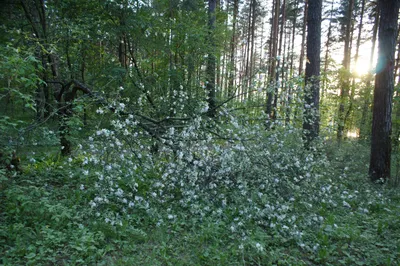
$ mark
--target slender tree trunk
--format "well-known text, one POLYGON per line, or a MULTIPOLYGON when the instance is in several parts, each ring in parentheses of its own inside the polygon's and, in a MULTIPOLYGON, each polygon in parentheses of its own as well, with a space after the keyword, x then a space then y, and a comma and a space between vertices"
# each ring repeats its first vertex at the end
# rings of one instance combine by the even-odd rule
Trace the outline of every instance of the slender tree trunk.
MULTIPOLYGON (((292 35, 290 53, 290 77, 293 77, 294 73, 294 52, 294 48, 296 32, 297 17, 297 10, 296 12, 293 17, 292 24, 292 35)), ((295 1, 295 5, 296 11, 298 7, 298 0, 295 1)))
MULTIPOLYGON (((291 49, 290 47, 290 67, 289 65, 290 72, 289 76, 292 78, 294 75, 294 51, 295 37, 296 31, 297 15, 297 10, 296 12, 293 17, 292 24, 291 49)), ((287 125, 290 123, 291 110, 292 96, 292 90, 293 86, 290 82, 288 89, 287 102, 286 113, 286 117, 285 121, 287 125)), ((298 7, 298 0, 295 1, 295 5, 296 11, 298 7)))
POLYGON ((304 5, 303 25, 302 34, 301 48, 299 62, 299 76, 301 76, 303 71, 304 59, 305 44, 306 36, 307 17, 308 13, 308 4, 309 0, 305 0, 304 5))
MULTIPOLYGON (((228 64, 227 59, 229 51, 228 42, 228 37, 225 37, 223 43, 222 68, 221 66, 221 76, 219 84, 219 98, 224 98, 227 94, 228 96, 227 90, 227 86, 226 86, 228 78, 228 73, 227 66, 228 64)), ((228 32, 228 19, 224 19, 224 30, 228 32)), ((229 9, 229 3, 227 0, 226 3, 225 12, 228 13, 229 9)))
POLYGON ((333 1, 331 5, 330 16, 329 24, 328 28, 327 39, 325 46, 326 48, 325 53, 324 66, 323 75, 324 77, 322 82, 323 82, 321 90, 320 104, 322 105, 322 103, 324 99, 324 93, 327 89, 327 74, 329 63, 329 57, 331 41, 332 37, 331 38, 332 32, 332 27, 333 13, 334 3, 333 1))
POLYGON ((263 68, 264 60, 264 22, 262 18, 261 27, 261 33, 260 38, 261 36, 260 43, 260 47, 259 45, 260 53, 259 69, 261 69, 263 68))
POLYGON ((279 70, 283 69, 282 68, 282 63, 284 55, 282 53, 282 49, 284 34, 283 36, 285 24, 286 17, 285 19, 286 5, 286 0, 283 0, 282 9, 282 17, 280 30, 279 34, 278 49, 277 55, 279 55, 279 59, 277 60, 277 64, 275 76, 275 88, 274 97, 272 119, 277 119, 278 103, 279 85, 278 87, 279 82, 279 78, 280 74, 279 70))
POLYGON ((250 100, 251 96, 251 86, 253 81, 255 60, 254 61, 254 56, 255 38, 256 18, 256 10, 257 4, 256 0, 252 0, 253 5, 252 10, 252 15, 251 34, 251 42, 250 61, 249 80, 249 93, 248 97, 250 100))
POLYGON ((208 113, 210 117, 214 117, 215 115, 216 100, 215 89, 215 84, 216 64, 215 49, 216 49, 214 33, 215 29, 216 20, 216 16, 215 12, 216 8, 216 0, 208 0, 208 14, 209 18, 208 22, 209 32, 208 39, 209 37, 209 46, 210 52, 208 53, 207 64, 207 81, 206 88, 208 95, 208 105, 209 111, 208 113))
MULTIPOLYGON (((47 51, 50 51, 48 34, 46 9, 44 0, 30 0, 32 1, 21 0, 20 2, 24 12, 25 16, 29 22, 37 42, 41 44, 41 48, 38 55, 42 63, 43 69, 41 72, 42 80, 47 81, 47 72, 50 67, 54 79, 58 77, 57 65, 54 56, 47 51)), ((38 86, 35 95, 35 99, 37 112, 36 116, 37 120, 41 121, 50 114, 51 105, 49 100, 50 96, 50 93, 48 85, 44 85, 38 84, 38 86)))
POLYGON ((175 117, 174 110, 175 112, 174 101, 174 90, 177 89, 177 85, 179 86, 176 81, 176 77, 177 73, 176 69, 175 60, 174 61, 175 56, 173 48, 174 47, 175 39, 177 38, 174 29, 173 25, 174 17, 174 7, 173 0, 169 0, 169 8, 168 33, 168 67, 169 67, 168 71, 168 75, 169 105, 168 115, 171 117, 175 117))
MULTIPOLYGON (((272 4, 270 24, 271 27, 269 36, 268 45, 268 70, 267 75, 268 73, 268 78, 270 77, 272 68, 272 61, 273 45, 274 27, 275 9, 276 1, 274 0, 272 4)), ((268 81, 270 81, 269 79, 268 81)))
MULTIPOLYGON (((217 97, 221 91, 220 87, 221 77, 221 57, 220 53, 217 53, 216 57, 215 55, 216 63, 216 73, 215 90, 215 97, 217 97)), ((215 13, 219 12, 221 9, 221 2, 218 0, 216 0, 216 8, 215 13)))
POLYGON ((254 4, 254 0, 251 0, 250 3, 249 7, 248 20, 247 31, 246 50, 246 56, 245 76, 243 86, 244 91, 245 89, 244 95, 243 95, 245 100, 247 97, 249 83, 250 75, 249 71, 250 69, 250 57, 251 37, 251 32, 252 32, 251 28, 252 12, 254 4))
POLYGON ((340 144, 343 137, 344 130, 346 121, 345 120, 345 107, 347 100, 349 96, 350 79, 349 75, 350 71, 351 49, 351 41, 352 17, 354 4, 354 0, 350 0, 348 6, 346 14, 346 27, 345 38, 344 51, 344 55, 342 71, 340 79, 340 101, 338 113, 338 121, 337 138, 340 144))
MULTIPOLYGON (((393 147, 397 148, 398 150, 400 141, 399 136, 400 138, 400 107, 397 100, 393 106, 394 110, 393 109, 394 115, 394 121, 392 126, 394 132, 392 136, 393 143, 393 147)), ((400 27, 398 28, 397 37, 397 53, 396 64, 394 74, 394 79, 397 86, 400 84, 400 75, 396 75, 400 67, 399 65, 400 63, 400 38, 399 40, 400 34, 400 27)), ((395 97, 398 98, 400 93, 396 91, 395 93, 395 97)))
POLYGON ((127 68, 127 64, 126 55, 127 57, 126 48, 126 44, 125 36, 121 36, 120 39, 118 51, 120 64, 121 64, 121 67, 126 69, 127 68))
POLYGON ((303 126, 305 143, 307 147, 319 134, 319 107, 320 63, 321 37, 321 24, 322 0, 309 0, 308 16, 307 21, 307 55, 308 61, 306 65, 305 90, 305 104, 303 126))
MULTIPOLYGON (((355 65, 357 66, 359 55, 359 51, 361 40, 361 36, 363 25, 363 19, 365 7, 365 0, 362 0, 361 6, 360 21, 358 27, 358 33, 356 45, 356 50, 354 64, 355 65)), ((349 106, 344 119, 345 122, 349 120, 351 113, 353 110, 355 91, 356 86, 355 81, 355 77, 353 76, 352 80, 351 89, 351 93, 349 106)))
MULTIPOLYGON (((400 68, 400 37, 399 39, 400 34, 400 30, 398 30, 397 37, 397 52, 396 50, 397 54, 396 60, 395 73, 395 81, 397 77, 400 77, 400 73, 398 73, 400 68)), ((399 84, 399 82, 396 83, 399 84)))
POLYGON ((238 4, 239 6, 238 0, 234 0, 233 5, 232 31, 232 35, 230 47, 230 58, 229 75, 228 96, 229 97, 230 97, 235 94, 234 93, 234 83, 236 68, 236 64, 235 60, 236 54, 235 55, 236 47, 236 30, 238 11, 238 4))
POLYGON ((367 122, 369 115, 369 108, 371 100, 371 93, 372 89, 371 86, 371 82, 373 78, 372 71, 374 59, 376 43, 378 30, 379 26, 379 22, 380 14, 379 6, 378 4, 374 19, 373 34, 371 42, 371 49, 369 65, 369 73, 367 77, 367 80, 363 97, 364 102, 363 104, 361 121, 360 122, 360 138, 366 138, 369 134, 366 128, 367 128, 367 122))
POLYGON ((276 85, 275 83, 276 69, 276 62, 278 43, 279 16, 280 11, 280 0, 275 0, 274 9, 274 16, 273 20, 272 29, 271 47, 272 49, 270 59, 270 72, 269 79, 270 83, 268 87, 267 100, 266 113, 269 118, 273 118, 274 117, 273 110, 272 106, 273 108, 272 102, 274 97, 274 93, 276 85))
POLYGON ((288 34, 285 29, 284 36, 283 46, 282 57, 282 65, 281 67, 282 69, 281 73, 282 85, 285 90, 285 85, 288 77, 287 64, 288 57, 287 48, 290 44, 288 46, 288 40, 290 40, 290 33, 288 34))
POLYGON ((290 83, 288 81, 289 77, 289 73, 287 67, 288 53, 287 51, 290 46, 291 31, 289 31, 289 34, 285 29, 284 38, 283 52, 282 61, 282 65, 281 78, 282 82, 281 86, 282 90, 281 97, 281 108, 283 113, 281 117, 286 118, 287 103, 288 95, 287 85, 290 83))

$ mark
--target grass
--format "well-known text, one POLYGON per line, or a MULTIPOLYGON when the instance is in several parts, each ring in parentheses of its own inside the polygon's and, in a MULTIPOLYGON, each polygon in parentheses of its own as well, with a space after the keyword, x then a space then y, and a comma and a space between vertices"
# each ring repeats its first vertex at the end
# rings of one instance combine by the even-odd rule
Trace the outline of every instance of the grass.
MULTIPOLYGON (((366 177, 368 148, 356 142, 347 142, 339 149, 332 147, 328 150, 332 169, 326 169, 336 187, 330 197, 338 203, 336 208, 322 202, 298 202, 298 219, 295 223, 302 234, 301 243, 297 242, 281 233, 276 229, 250 221, 243 225, 242 231, 232 231, 228 220, 217 220, 206 217, 201 220, 190 219, 190 214, 183 213, 174 222, 166 223, 158 226, 152 219, 138 213, 126 219, 123 225, 115 227, 92 217, 89 203, 94 196, 90 189, 80 190, 81 180, 69 177, 68 172, 63 166, 63 162, 52 159, 44 160, 25 166, 22 174, 13 175, 9 174, 1 182, 0 198, 2 203, 0 209, 0 264, 5 265, 400 265, 400 189, 385 185, 370 184, 366 177), (310 214, 314 213, 323 218, 319 226, 307 225, 308 217, 300 213, 310 214), (342 206, 343 201, 347 202, 349 206, 342 206)), ((84 186, 89 187, 93 185, 93 181, 88 178, 84 186)))

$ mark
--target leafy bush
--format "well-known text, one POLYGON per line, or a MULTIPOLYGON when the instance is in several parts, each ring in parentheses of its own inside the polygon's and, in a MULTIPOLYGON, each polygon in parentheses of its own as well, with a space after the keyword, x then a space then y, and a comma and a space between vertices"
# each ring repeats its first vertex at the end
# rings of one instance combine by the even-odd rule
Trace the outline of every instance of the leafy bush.
POLYGON ((47 264, 62 263, 120 265, 142 263, 151 265, 164 264, 215 264, 232 265, 237 263, 318 265, 323 264, 391 264, 399 262, 399 193, 387 185, 378 187, 367 182, 366 166, 368 159, 365 144, 352 141, 344 142, 339 149, 334 141, 317 142, 309 148, 304 148, 301 130, 280 123, 258 124, 221 109, 219 119, 208 119, 206 111, 197 115, 167 120, 163 123, 152 122, 128 110, 125 105, 113 103, 115 114, 106 114, 111 108, 105 107, 98 114, 113 118, 80 145, 71 157, 60 160, 38 158, 24 169, 24 175, 8 180, 2 191, 5 200, 0 238, 3 248, 0 252, 4 264, 47 264))

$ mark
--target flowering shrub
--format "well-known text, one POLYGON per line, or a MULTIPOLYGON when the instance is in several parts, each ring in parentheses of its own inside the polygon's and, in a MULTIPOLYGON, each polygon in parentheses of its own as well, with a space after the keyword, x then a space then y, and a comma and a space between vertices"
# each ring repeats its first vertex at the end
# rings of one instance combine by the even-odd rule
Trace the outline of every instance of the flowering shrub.
MULTIPOLYGON (((117 264, 113 259, 124 253, 121 264, 129 264, 125 260, 154 263, 174 262, 173 258, 165 259, 167 255, 184 254, 186 264, 212 264, 231 265, 241 260, 262 265, 280 264, 334 263, 340 258, 345 265, 368 260, 373 265, 380 265, 389 258, 396 262, 398 223, 398 192, 375 187, 367 182, 365 172, 369 147, 349 141, 339 150, 336 143, 328 141, 304 148, 301 130, 294 128, 298 121, 292 121, 293 125, 282 125, 279 119, 269 123, 232 112, 222 107, 216 120, 208 118, 206 105, 200 101, 185 117, 183 109, 177 109, 176 116, 157 120, 131 110, 127 101, 119 102, 115 99, 110 105, 97 109, 98 127, 78 148, 71 158, 56 161, 35 155, 24 172, 27 176, 3 180, 1 185, 9 187, 6 206, 7 222, 2 228, 9 247, 14 247, 13 237, 21 234, 19 230, 25 230, 24 239, 15 243, 29 243, 1 253, 9 258, 16 257, 40 261, 54 254, 61 258, 68 254, 84 259, 88 264, 104 260, 105 251, 111 260, 110 264, 117 264), (37 237, 31 237, 32 227, 45 240, 36 251, 37 237), (376 250, 376 239, 389 237, 392 241, 381 241, 384 248, 376 250), (54 252, 55 245, 63 252, 54 252), (138 255, 132 257, 132 247, 138 255), (155 261, 146 260, 152 255, 155 261)), ((58 140, 49 132, 48 140, 58 140)))
MULTIPOLYGON (((181 124, 170 123, 159 127, 155 123, 148 124, 138 115, 128 113, 123 103, 114 104, 115 117, 107 128, 99 128, 81 151, 83 156, 81 176, 95 178, 94 197, 89 203, 94 215, 113 225, 121 225, 127 217, 145 216, 158 225, 180 222, 195 223, 208 219, 229 225, 230 231, 246 239, 246 227, 249 223, 258 225, 286 239, 291 239, 301 244, 302 233, 298 227, 299 220, 309 226, 321 225, 324 219, 320 215, 307 212, 309 201, 304 200, 310 197, 324 173, 320 170, 328 168, 325 157, 315 149, 307 150, 303 148, 302 131, 289 126, 285 127, 277 123, 267 130, 263 124, 252 124, 238 120, 235 116, 224 109, 220 112, 219 121, 210 120, 199 111, 197 116, 186 116, 181 124)), ((104 107, 96 112, 100 114, 107 113, 104 107)))

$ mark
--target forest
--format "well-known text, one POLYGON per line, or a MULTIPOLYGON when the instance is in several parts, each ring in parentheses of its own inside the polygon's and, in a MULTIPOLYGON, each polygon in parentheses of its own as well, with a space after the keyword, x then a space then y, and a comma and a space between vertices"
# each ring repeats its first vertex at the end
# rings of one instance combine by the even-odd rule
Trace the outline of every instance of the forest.
POLYGON ((0 265, 400 265, 400 55, 399 0, 58 0, 0 0, 0 265))

